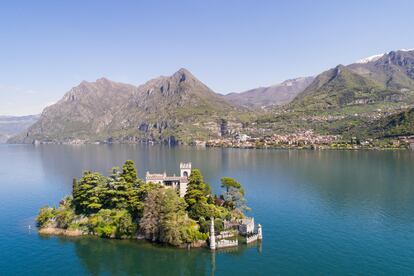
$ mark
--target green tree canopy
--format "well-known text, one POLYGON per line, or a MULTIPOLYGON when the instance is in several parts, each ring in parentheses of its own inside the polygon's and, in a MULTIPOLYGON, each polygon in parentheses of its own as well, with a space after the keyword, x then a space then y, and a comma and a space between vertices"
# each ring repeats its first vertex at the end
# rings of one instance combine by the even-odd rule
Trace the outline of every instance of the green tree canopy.
POLYGON ((123 166, 122 168, 122 172, 120 176, 128 183, 130 184, 134 184, 137 180, 137 171, 133 160, 127 160, 123 166))
POLYGON ((58 208, 42 207, 36 220, 39 227, 54 227, 62 229, 79 230, 85 233, 92 233, 101 237, 116 238, 132 237, 136 232, 139 222, 140 230, 148 239, 174 245, 179 245, 199 240, 205 240, 208 236, 208 222, 211 217, 216 218, 217 231, 223 226, 223 219, 228 219, 232 217, 243 217, 243 211, 249 210, 245 202, 243 187, 235 180, 231 178, 222 178, 221 183, 226 192, 220 197, 225 201, 219 201, 211 192, 211 188, 204 180, 200 171, 195 168, 190 175, 186 194, 184 198, 179 197, 177 190, 165 187, 159 184, 147 183, 137 177, 137 173, 133 161, 127 160, 121 169, 117 167, 112 168, 108 177, 96 172, 86 171, 78 181, 75 177, 72 182, 73 189, 72 195, 63 199, 58 208))
POLYGON ((191 173, 185 197, 186 202, 188 205, 187 210, 190 217, 198 221, 201 218, 219 217, 222 218, 226 217, 228 213, 225 208, 219 207, 214 204, 214 198, 211 193, 211 187, 205 182, 201 173, 198 169, 194 169, 191 173))
POLYGON ((86 171, 78 183, 74 183, 73 199, 77 212, 89 214, 99 211, 103 206, 105 202, 107 185, 107 178, 97 172, 86 171))
POLYGON ((181 198, 180 198, 175 190, 167 188, 158 188, 150 191, 145 201, 145 206, 143 216, 140 222, 140 228, 146 237, 154 241, 158 241, 175 245, 179 245, 183 243, 189 243, 198 239, 204 239, 207 237, 198 231, 198 226, 196 222, 189 218, 185 210, 187 206, 186 202, 181 198))
POLYGON ((234 179, 227 177, 223 177, 221 180, 222 186, 226 190, 222 197, 225 201, 224 206, 231 212, 234 217, 243 217, 245 212, 250 210, 246 203, 246 200, 244 196, 245 192, 241 184, 234 179))
POLYGON ((244 190, 239 182, 238 183, 235 179, 228 177, 225 177, 221 178, 221 187, 226 189, 227 193, 228 192, 230 187, 236 188, 237 189, 243 194, 244 194, 244 190))
POLYGON ((202 203, 207 202, 207 197, 211 196, 211 190, 210 186, 206 183, 204 181, 203 177, 201 173, 198 169, 193 169, 189 177, 189 180, 185 197, 185 199, 187 203, 190 207, 195 204, 198 203, 202 203))

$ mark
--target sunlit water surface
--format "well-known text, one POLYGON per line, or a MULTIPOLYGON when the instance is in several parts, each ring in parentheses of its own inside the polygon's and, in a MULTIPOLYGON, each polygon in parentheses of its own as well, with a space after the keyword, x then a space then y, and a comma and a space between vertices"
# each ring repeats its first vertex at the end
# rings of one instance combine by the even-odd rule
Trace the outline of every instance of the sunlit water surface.
POLYGON ((414 274, 414 152, 406 151, 386 152, 364 151, 298 151, 174 148, 155 146, 123 145, 89 145, 75 146, 53 145, 36 146, 30 145, 0 145, 0 275, 215 275, 318 275, 348 275, 414 274), (184 250, 155 246, 145 242, 109 240, 86 238, 45 237, 37 234, 34 222, 38 209, 45 205, 57 205, 60 199, 71 192, 72 178, 81 175, 84 170, 94 170, 106 173, 113 166, 120 165, 127 159, 134 159, 138 168, 139 174, 142 178, 147 170, 174 173, 178 173, 178 166, 180 161, 191 161, 194 167, 200 168, 215 192, 220 192, 219 179, 223 176, 235 177, 244 185, 252 216, 263 225, 264 237, 262 244, 256 244, 233 251, 212 253, 206 249, 184 250))

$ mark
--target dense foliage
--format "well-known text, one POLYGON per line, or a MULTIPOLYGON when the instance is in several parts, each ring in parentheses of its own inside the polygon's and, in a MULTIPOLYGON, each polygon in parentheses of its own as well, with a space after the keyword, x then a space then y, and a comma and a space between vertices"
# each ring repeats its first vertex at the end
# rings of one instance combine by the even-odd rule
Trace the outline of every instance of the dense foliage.
POLYGON ((140 227, 147 238, 155 241, 159 241, 175 245, 179 245, 183 243, 190 243, 194 241, 206 239, 208 235, 204 235, 199 232, 197 222, 187 216, 186 209, 187 205, 185 201, 177 195, 176 191, 170 189, 158 188, 150 191, 145 201, 145 207, 143 216, 140 222, 140 227))
POLYGON ((225 190, 224 194, 218 197, 212 194, 210 186, 204 180, 200 171, 196 169, 190 174, 187 192, 184 198, 180 198, 176 190, 164 187, 158 184, 146 183, 137 177, 137 172, 133 161, 127 160, 122 168, 114 167, 108 177, 96 172, 86 171, 79 180, 73 179, 73 194, 63 199, 58 208, 45 207, 40 209, 37 219, 37 223, 40 228, 48 227, 71 230, 76 230, 106 238, 132 238, 140 234, 155 242, 166 243, 177 246, 183 244, 207 239, 211 217, 215 217, 216 230, 221 231, 223 227, 223 220, 242 217, 244 211, 249 210, 245 204, 244 191, 241 185, 236 180, 229 178, 222 178, 222 186, 225 190))

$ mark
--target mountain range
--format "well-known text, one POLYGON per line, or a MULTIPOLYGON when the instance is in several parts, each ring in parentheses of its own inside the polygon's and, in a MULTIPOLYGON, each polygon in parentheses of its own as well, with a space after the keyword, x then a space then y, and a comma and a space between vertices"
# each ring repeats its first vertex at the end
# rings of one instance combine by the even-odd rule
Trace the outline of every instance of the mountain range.
POLYGON ((229 93, 223 97, 230 102, 234 103, 238 105, 253 108, 266 108, 272 106, 278 106, 286 104, 290 102, 299 94, 313 81, 314 77, 302 77, 288 80, 281 83, 272 86, 255 88, 244 92, 238 93, 229 93))
POLYGON ((39 119, 40 115, 30 115, 28 116, 0 116, 0 143, 4 143, 10 138, 26 130, 32 125, 39 119))
MULTIPOLYGON (((213 91, 185 69, 181 69, 172 75, 155 78, 139 86, 115 82, 104 78, 91 82, 84 81, 66 93, 60 101, 44 110, 38 121, 26 131, 10 139, 14 143, 38 143, 129 142, 133 143, 149 141, 169 143, 190 143, 195 141, 217 138, 242 132, 251 135, 263 135, 282 132, 293 132, 305 129, 312 129, 320 133, 355 135, 355 131, 361 126, 373 132, 360 131, 361 135, 382 137, 387 135, 377 131, 369 126, 386 125, 387 120, 395 121, 394 117, 405 112, 414 106, 414 50, 399 50, 365 59, 349 65, 339 65, 316 76, 292 79, 277 85, 249 90, 245 92, 222 95, 213 91)), ((398 126, 393 130, 393 135, 398 134, 398 126)), ((405 121, 411 120, 412 116, 405 116, 405 121)), ((405 123, 408 128, 412 125, 405 123)))
POLYGON ((295 99, 292 105, 301 104, 306 110, 320 109, 328 109, 341 108, 347 106, 372 104, 384 102, 403 103, 414 103, 414 51, 407 52, 405 51, 393 51, 374 60, 362 63, 356 63, 346 66, 339 65, 334 68, 324 72, 317 76, 313 82, 295 99))
POLYGON ((170 76, 163 76, 151 80, 140 86, 136 86, 114 82, 104 78, 99 79, 95 82, 83 82, 66 93, 62 99, 55 104, 46 108, 39 119, 28 131, 13 138, 9 142, 19 142, 28 143, 39 142, 56 143, 90 142, 97 141, 120 142, 155 141, 167 143, 186 142, 220 136, 225 132, 228 125, 241 126, 243 120, 248 120, 248 114, 244 114, 244 109, 225 101, 221 95, 215 93, 185 69, 181 69, 170 76))

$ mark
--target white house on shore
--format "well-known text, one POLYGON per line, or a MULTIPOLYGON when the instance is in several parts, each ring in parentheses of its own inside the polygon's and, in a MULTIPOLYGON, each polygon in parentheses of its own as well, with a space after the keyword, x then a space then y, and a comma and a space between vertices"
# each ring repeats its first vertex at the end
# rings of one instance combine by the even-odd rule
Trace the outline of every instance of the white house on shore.
POLYGON ((151 173, 147 171, 145 179, 146 183, 153 183, 160 184, 166 187, 170 187, 176 189, 179 193, 180 197, 184 197, 187 191, 188 179, 191 173, 191 163, 180 163, 180 175, 178 176, 175 175, 171 176, 167 176, 166 172, 159 174, 155 173, 151 173))

